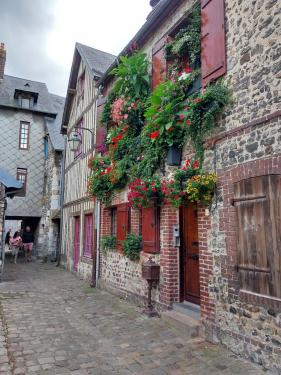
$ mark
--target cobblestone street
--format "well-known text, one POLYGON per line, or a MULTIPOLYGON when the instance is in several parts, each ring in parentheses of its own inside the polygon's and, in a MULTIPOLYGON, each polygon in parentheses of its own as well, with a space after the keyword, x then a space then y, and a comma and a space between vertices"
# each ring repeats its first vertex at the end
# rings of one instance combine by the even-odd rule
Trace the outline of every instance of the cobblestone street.
POLYGON ((35 263, 23 264, 20 259, 19 265, 7 264, 4 281, 0 284, 1 308, 1 321, 0 374, 10 375, 27 374, 33 375, 38 374, 85 375, 89 374, 100 375, 118 374, 163 375, 168 374, 175 375, 186 374, 199 375, 214 374, 219 375, 244 374, 259 374, 264 373, 250 364, 238 359, 231 353, 220 347, 209 344, 200 339, 187 340, 177 330, 160 319, 149 319, 143 316, 139 308, 106 292, 90 288, 73 275, 50 264, 41 264, 35 263))

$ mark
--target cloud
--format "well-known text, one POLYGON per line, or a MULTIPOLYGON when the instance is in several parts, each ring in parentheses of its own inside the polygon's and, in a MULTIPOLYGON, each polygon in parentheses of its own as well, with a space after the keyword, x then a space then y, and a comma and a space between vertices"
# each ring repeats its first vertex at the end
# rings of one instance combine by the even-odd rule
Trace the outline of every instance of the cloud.
POLYGON ((7 60, 5 73, 34 80, 46 82, 50 92, 56 93, 65 96, 73 54, 74 46, 76 41, 117 55, 134 35, 143 23, 150 9, 148 0, 78 0, 1 0, 0 39, 5 43, 7 51, 7 60))

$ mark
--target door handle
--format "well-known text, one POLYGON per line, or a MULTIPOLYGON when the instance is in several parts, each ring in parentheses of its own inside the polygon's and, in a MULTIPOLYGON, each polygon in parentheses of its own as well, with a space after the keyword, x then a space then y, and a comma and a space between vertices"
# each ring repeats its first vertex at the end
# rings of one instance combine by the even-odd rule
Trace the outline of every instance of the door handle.
POLYGON ((188 258, 192 259, 193 260, 199 260, 199 254, 195 253, 191 254, 188 258))

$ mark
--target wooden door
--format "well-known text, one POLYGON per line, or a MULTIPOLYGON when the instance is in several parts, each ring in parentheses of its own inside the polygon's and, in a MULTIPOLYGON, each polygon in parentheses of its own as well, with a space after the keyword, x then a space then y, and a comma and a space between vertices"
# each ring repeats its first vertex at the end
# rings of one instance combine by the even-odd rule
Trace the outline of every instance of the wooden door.
POLYGON ((74 217, 74 242, 73 261, 73 268, 76 273, 78 269, 78 265, 80 254, 80 217, 78 216, 76 217, 74 217))
POLYGON ((198 230, 197 209, 197 205, 189 205, 181 209, 181 276, 181 295, 182 299, 193 303, 200 304, 200 294, 199 271, 199 251, 198 230))
POLYGON ((93 214, 86 214, 84 218, 84 256, 90 258, 92 258, 93 248, 93 214))
POLYGON ((251 178, 234 183, 234 199, 233 203, 236 208, 238 229, 237 236, 237 248, 238 252, 237 257, 237 268, 239 279, 241 289, 248 292, 271 296, 281 299, 281 201, 281 175, 265 175, 251 178))

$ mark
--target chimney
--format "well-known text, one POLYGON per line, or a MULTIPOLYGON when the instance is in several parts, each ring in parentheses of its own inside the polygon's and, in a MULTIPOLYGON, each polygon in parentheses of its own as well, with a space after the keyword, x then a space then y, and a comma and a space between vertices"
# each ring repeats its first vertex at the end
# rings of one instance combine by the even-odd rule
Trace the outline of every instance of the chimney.
POLYGON ((150 4, 153 8, 154 7, 158 4, 160 0, 150 0, 150 4))
POLYGON ((6 52, 4 43, 1 43, 0 46, 0 81, 3 80, 4 76, 5 65, 6 59, 6 52))

